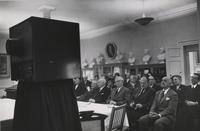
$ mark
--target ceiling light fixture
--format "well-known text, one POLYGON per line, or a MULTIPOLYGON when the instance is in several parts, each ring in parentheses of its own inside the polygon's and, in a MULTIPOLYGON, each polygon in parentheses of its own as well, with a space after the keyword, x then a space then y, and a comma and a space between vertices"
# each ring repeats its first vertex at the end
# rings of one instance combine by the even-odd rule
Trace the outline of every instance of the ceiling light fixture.
POLYGON ((144 25, 143 26, 147 25, 152 21, 155 19, 151 17, 146 17, 145 13, 144 12, 144 0, 143 1, 143 9, 142 7, 143 11, 142 18, 139 18, 134 21, 140 25, 144 25))

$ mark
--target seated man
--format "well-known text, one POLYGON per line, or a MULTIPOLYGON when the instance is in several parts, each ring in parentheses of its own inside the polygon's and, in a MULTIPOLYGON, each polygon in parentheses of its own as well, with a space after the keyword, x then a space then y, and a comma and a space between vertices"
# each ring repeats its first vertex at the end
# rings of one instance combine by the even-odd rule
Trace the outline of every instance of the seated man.
POLYGON ((151 76, 148 77, 149 81, 149 86, 154 89, 155 89, 155 91, 161 90, 162 89, 156 82, 155 78, 151 75, 151 76))
POLYGON ((79 97, 76 99, 79 101, 83 101, 88 102, 88 101, 91 97, 95 95, 98 90, 97 81, 94 81, 94 79, 91 83, 91 88, 88 92, 88 90, 83 94, 79 97))
POLYGON ((131 100, 130 101, 128 106, 127 104, 127 108, 126 108, 129 125, 129 130, 127 131, 132 131, 134 129, 138 127, 138 125, 137 120, 142 116, 148 113, 152 102, 154 97, 155 90, 149 87, 148 85, 148 81, 146 77, 142 77, 140 80, 140 84, 141 88, 135 96, 131 96, 131 100))
POLYGON ((98 89, 97 89, 95 94, 94 95, 90 97, 89 102, 98 103, 105 103, 106 101, 106 100, 110 94, 111 88, 110 90, 107 86, 106 88, 106 80, 102 78, 98 80, 97 85, 98 89))
POLYGON ((125 80, 120 76, 116 76, 115 79, 115 84, 116 88, 113 89, 111 93, 111 95, 107 102, 107 103, 115 105, 122 105, 127 103, 130 97, 129 89, 123 86, 123 82, 125 80))
POLYGON ((188 86, 186 93, 186 99, 185 101, 186 105, 186 109, 187 113, 184 115, 185 119, 185 123, 188 123, 186 124, 185 124, 187 129, 195 131, 199 131, 200 129, 200 123, 199 125, 200 121, 200 85, 198 84, 200 81, 200 75, 196 73, 195 72, 191 78, 191 84, 193 85, 188 86))
POLYGON ((152 104, 150 110, 149 114, 143 116, 139 118, 139 125, 140 131, 148 131, 152 126, 154 129, 154 131, 162 131, 169 128, 170 127, 174 124, 176 117, 176 113, 178 101, 178 96, 176 92, 171 89, 170 88, 171 83, 171 79, 167 77, 163 77, 162 79, 161 86, 163 89, 159 91, 157 91, 152 104))
POLYGON ((86 90, 86 89, 84 85, 79 77, 77 77, 73 79, 74 81, 74 92, 76 97, 78 98, 87 91, 86 90))

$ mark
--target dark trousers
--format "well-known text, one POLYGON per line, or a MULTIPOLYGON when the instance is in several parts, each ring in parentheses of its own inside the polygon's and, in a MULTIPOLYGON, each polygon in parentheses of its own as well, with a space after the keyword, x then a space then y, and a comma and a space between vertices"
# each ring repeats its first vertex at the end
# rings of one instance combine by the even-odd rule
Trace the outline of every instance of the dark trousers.
POLYGON ((126 109, 128 120, 129 124, 129 128, 134 129, 134 128, 138 128, 138 119, 142 116, 148 113, 148 111, 147 110, 142 108, 143 109, 138 109, 136 110, 133 108, 129 106, 127 106, 126 109))
POLYGON ((139 127, 140 131, 150 131, 148 130, 153 128, 153 131, 165 131, 169 129, 169 126, 170 128, 173 124, 173 121, 166 117, 162 117, 155 120, 155 119, 150 118, 148 114, 146 115, 145 115, 141 117, 140 116, 139 123, 139 127))

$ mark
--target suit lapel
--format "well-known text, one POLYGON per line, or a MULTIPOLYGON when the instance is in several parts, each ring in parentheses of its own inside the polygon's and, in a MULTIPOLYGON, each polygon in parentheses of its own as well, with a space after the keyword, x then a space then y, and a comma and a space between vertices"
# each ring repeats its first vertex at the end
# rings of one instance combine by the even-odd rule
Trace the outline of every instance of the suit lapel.
POLYGON ((167 96, 168 98, 168 94, 169 94, 171 89, 170 88, 161 100, 161 104, 166 98, 167 96))

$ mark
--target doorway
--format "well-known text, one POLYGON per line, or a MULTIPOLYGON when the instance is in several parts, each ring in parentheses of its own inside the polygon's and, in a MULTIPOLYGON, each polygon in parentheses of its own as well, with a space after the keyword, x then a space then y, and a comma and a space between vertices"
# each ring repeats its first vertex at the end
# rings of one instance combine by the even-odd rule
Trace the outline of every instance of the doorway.
POLYGON ((195 73, 200 73, 200 65, 199 50, 199 44, 195 44, 191 45, 187 45, 183 47, 184 49, 184 58, 185 64, 184 62, 185 66, 185 82, 186 84, 190 84, 190 82, 191 76, 195 73))

